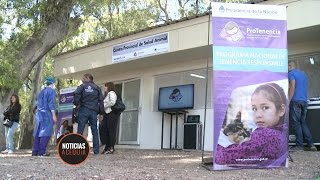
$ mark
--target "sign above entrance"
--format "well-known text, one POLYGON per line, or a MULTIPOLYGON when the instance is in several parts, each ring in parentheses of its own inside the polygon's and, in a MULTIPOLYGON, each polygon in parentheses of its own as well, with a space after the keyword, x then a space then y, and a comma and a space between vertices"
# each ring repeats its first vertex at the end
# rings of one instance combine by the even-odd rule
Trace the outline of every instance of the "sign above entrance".
POLYGON ((139 58, 169 51, 169 34, 167 33, 163 33, 161 34, 160 34, 143 38, 132 41, 117 45, 112 47, 112 63, 118 63, 116 62, 126 61, 130 59, 139 58))

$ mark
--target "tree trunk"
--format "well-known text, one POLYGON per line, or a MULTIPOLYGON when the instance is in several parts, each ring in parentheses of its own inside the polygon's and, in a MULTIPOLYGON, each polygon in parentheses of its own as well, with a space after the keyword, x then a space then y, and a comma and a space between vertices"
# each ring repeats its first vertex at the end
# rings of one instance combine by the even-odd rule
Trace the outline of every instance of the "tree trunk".
POLYGON ((20 126, 19 145, 19 149, 29 149, 32 147, 33 141, 33 131, 35 123, 35 115, 33 110, 36 104, 36 99, 41 87, 43 69, 45 60, 45 55, 38 64, 34 70, 35 74, 33 79, 33 83, 31 93, 31 101, 28 112, 28 115, 20 126))
POLYGON ((13 92, 13 90, 8 90, 5 92, 1 92, 7 95, 0 97, 0 116, 1 118, 0 123, 1 121, 0 130, 0 150, 4 150, 6 148, 5 145, 5 135, 4 131, 5 129, 3 125, 2 124, 3 121, 2 121, 4 117, 3 114, 4 110, 9 106, 9 102, 11 102, 9 100, 11 96, 11 95, 13 92))

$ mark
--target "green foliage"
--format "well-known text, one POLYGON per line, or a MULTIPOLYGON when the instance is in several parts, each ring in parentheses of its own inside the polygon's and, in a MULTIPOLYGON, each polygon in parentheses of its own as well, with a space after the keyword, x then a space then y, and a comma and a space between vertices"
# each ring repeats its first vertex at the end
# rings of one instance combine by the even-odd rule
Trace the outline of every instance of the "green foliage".
MULTIPOLYGON (((0 39, 0 98, 12 89, 16 90, 20 89, 19 93, 22 106, 21 119, 21 123, 28 123, 30 115, 29 108, 31 105, 31 88, 32 82, 35 72, 31 71, 27 80, 21 78, 22 64, 28 61, 23 53, 29 47, 30 43, 43 35, 48 30, 50 22, 60 22, 64 24, 68 27, 79 27, 76 25, 81 24, 80 28, 74 29, 70 28, 71 30, 62 42, 57 45, 47 53, 43 69, 42 80, 49 75, 53 75, 54 63, 53 57, 58 54, 109 38, 114 38, 132 32, 162 23, 161 18, 163 14, 158 5, 158 0, 80 0, 82 1, 71 0, 0 0, 0 7, 0 39), (69 15, 66 22, 63 16, 58 16, 66 13, 69 15)), ((208 0, 183 0, 187 4, 178 12, 177 8, 166 9, 172 20, 201 13, 207 11, 208 0), (182 11, 185 15, 180 15, 182 11)), ((79 85, 79 81, 73 80, 58 79, 57 91, 62 88, 75 86, 79 85)), ((167 0, 168 3, 176 2, 179 0, 167 0)))
MULTIPOLYGON (((37 35, 43 33, 47 24, 51 21, 57 20, 54 14, 64 6, 72 2, 72 12, 70 15, 70 19, 81 16, 82 26, 73 32, 47 54, 43 77, 53 74, 53 56, 92 43, 115 37, 141 29, 159 24, 161 15, 161 11, 156 0, 84 0, 80 1, 68 0, 63 1, 43 0, 6 0, 0 2, 0 24, 6 27, 6 35, 7 39, 0 40, 0 89, 19 89, 23 81, 19 80, 19 70, 22 63, 21 53, 23 48, 27 48, 25 42, 37 35)), ((194 1, 182 0, 185 4, 183 11, 188 17, 205 11, 209 0, 199 0, 197 5, 194 1)), ((176 11, 171 13, 172 19, 176 19, 181 17, 176 7, 176 11)), ((0 31, 1 38, 3 34, 3 28, 0 31)), ((30 73, 30 80, 33 76, 33 72, 30 73)), ((68 83, 60 83, 66 85, 67 87, 68 83)), ((167 2, 177 2, 177 0, 167 2)), ((30 83, 25 80, 25 84, 30 83)))
MULTIPOLYGON (((8 89, 19 89, 25 79, 20 80, 21 69, 23 69, 22 64, 29 60, 22 59, 26 56, 23 53, 28 47, 33 40, 35 40, 47 30, 47 25, 52 21, 57 21, 55 13, 63 7, 68 5, 68 3, 64 3, 50 0, 7 0, 0 2, 0 14, 2 15, 0 19, 1 26, 5 28, 5 37, 1 39, 0 46, 0 68, 1 72, 0 77, 0 83, 1 97, 8 89)), ((50 67, 52 73, 53 66, 50 67)), ((32 73, 28 77, 32 77, 32 73)), ((73 1, 67 1, 71 3, 73 1)))
POLYGON ((1 1, 1 9, 0 13, 6 15, 1 17, 1 25, 6 28, 6 37, 10 36, 9 39, 2 39, 0 46, 0 69, 2 73, 0 75, 0 89, 13 89, 18 90, 21 86, 22 82, 19 77, 21 62, 21 53, 22 49, 26 46, 25 42, 31 37, 35 24, 32 24, 34 18, 29 11, 30 5, 30 1, 24 1, 20 0, 14 1, 7 0, 9 1, 1 1))
POLYGON ((85 26, 95 27, 88 32, 91 34, 90 43, 100 41, 109 38, 117 37, 124 34, 148 27, 153 26, 157 20, 160 13, 158 9, 151 3, 146 2, 141 0, 129 0, 125 2, 119 1, 112 1, 104 7, 92 14, 93 16, 87 19, 85 26))
POLYGON ((17 49, 13 48, 11 47, 13 46, 6 46, 6 43, 2 43, 0 47, 0 74, 0 96, 8 90, 11 89, 19 89, 21 83, 19 80, 18 75, 17 66, 19 65, 19 61, 15 60, 17 56, 17 49))
POLYGON ((210 5, 208 1, 206 0, 199 0, 198 3, 198 7, 197 4, 195 2, 191 1, 190 6, 187 10, 186 15, 187 16, 193 16, 197 14, 201 14, 206 12, 210 9, 208 9, 210 5))
POLYGON ((31 105, 31 99, 30 92, 32 91, 28 90, 27 90, 23 88, 21 88, 19 92, 20 103, 22 107, 20 115, 20 119, 23 120, 27 118, 28 116, 29 118, 29 107, 34 105, 31 105))

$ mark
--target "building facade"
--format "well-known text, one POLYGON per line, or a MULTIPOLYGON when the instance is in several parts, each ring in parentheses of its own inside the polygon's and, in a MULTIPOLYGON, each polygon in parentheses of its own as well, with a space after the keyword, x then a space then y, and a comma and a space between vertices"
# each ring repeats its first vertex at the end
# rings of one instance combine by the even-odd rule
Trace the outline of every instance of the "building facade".
MULTIPOLYGON (((177 148, 183 148, 183 116, 179 114, 177 125, 177 137, 175 137, 176 132, 174 116, 172 131, 172 141, 170 141, 170 114, 164 114, 164 123, 162 135, 162 113, 158 110, 159 88, 163 87, 190 84, 194 84, 194 108, 186 110, 188 115, 200 115, 200 120, 205 128, 204 145, 204 150, 212 150, 213 146, 212 70, 212 33, 211 14, 206 14, 196 17, 180 20, 169 24, 147 29, 114 39, 105 41, 94 45, 84 47, 74 51, 67 52, 55 57, 55 75, 60 78, 69 79, 81 79, 83 74, 88 73, 93 74, 95 82, 102 86, 106 82, 115 82, 117 91, 121 94, 127 108, 120 118, 117 144, 122 147, 148 149, 161 149, 161 141, 163 137, 163 148, 173 147, 177 138, 177 148)), ((299 68, 305 71, 309 76, 309 97, 320 97, 320 82, 318 78, 320 74, 320 20, 318 11, 320 7, 320 1, 306 0, 270 0, 259 2, 262 4, 287 5, 288 33, 288 47, 289 59, 297 62, 299 68)))

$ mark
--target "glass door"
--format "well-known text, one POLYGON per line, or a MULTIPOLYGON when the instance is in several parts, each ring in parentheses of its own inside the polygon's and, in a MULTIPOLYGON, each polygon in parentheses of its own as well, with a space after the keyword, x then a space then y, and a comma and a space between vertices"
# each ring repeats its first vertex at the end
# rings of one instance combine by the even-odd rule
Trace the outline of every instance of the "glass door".
MULTIPOLYGON (((118 144, 139 144, 138 140, 139 138, 139 118, 140 96, 140 79, 136 79, 134 80, 126 81, 122 83, 122 99, 126 107, 125 111, 121 114, 119 125, 118 144)), ((119 89, 119 84, 118 87, 119 89)))

